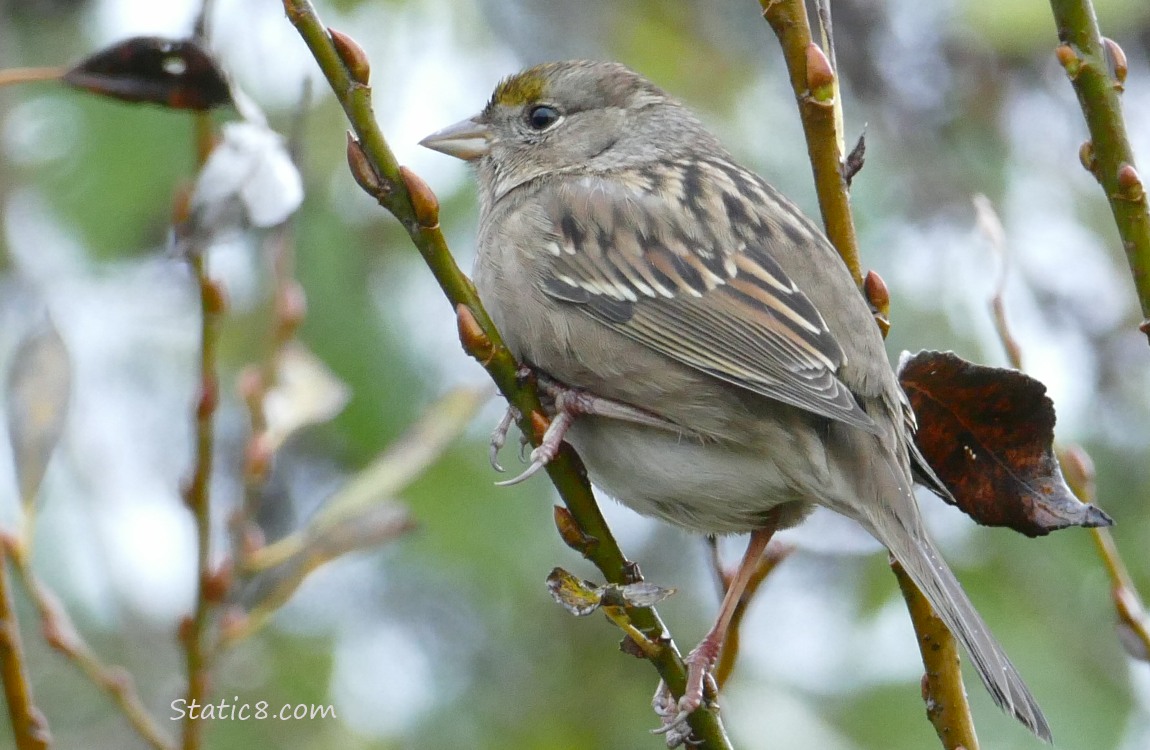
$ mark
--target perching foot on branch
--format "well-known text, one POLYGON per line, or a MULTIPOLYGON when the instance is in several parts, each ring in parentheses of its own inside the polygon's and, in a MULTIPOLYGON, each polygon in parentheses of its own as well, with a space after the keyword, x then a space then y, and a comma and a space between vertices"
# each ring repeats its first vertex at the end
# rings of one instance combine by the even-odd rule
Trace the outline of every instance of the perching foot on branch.
POLYGON ((652 704, 663 725, 653 733, 666 735, 668 747, 676 747, 684 741, 689 741, 690 728, 687 724, 688 716, 704 704, 704 686, 709 683, 713 694, 718 691, 711 674, 718 660, 725 633, 713 629, 688 655, 684 661, 688 668, 687 682, 683 696, 676 702, 664 684, 660 683, 652 704))
POLYGON ((682 719, 685 715, 680 712, 679 701, 675 699, 665 682, 661 681, 652 700, 652 708, 660 719, 662 726, 651 732, 664 735, 667 747, 671 749, 680 747, 684 745, 693 746, 699 742, 693 737, 691 727, 682 719))
MULTIPOLYGON (((577 416, 588 415, 610 418, 675 431, 679 430, 674 424, 627 404, 599 397, 585 391, 569 387, 539 372, 537 378, 540 393, 546 397, 544 405, 552 418, 539 444, 529 455, 529 467, 515 478, 495 483, 499 486, 510 486, 521 482, 532 476, 547 465, 556 455, 567 431, 577 416)), ((493 467, 502 470, 497 461, 498 453, 505 441, 512 415, 509 411, 492 434, 490 457, 493 467)))
POLYGON ((718 660, 734 614, 771 538, 778 527, 778 516, 773 510, 768 516, 764 525, 752 532, 746 551, 734 576, 728 585, 715 623, 700 643, 689 653, 684 662, 688 669, 684 693, 677 703, 672 699, 668 702, 661 699, 658 692, 653 703, 663 725, 656 733, 681 735, 685 730, 687 718, 703 704, 705 699, 704 689, 709 686, 712 696, 718 692, 712 673, 718 660))

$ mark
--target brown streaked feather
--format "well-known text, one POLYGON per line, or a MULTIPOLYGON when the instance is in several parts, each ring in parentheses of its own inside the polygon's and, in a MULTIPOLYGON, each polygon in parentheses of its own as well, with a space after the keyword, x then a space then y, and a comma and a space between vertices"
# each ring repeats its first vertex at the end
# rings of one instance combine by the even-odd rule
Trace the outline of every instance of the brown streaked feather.
POLYGON ((585 175, 545 187, 541 196, 555 236, 547 238, 560 249, 542 258, 547 267, 542 286, 550 296, 577 305, 582 311, 631 338, 682 363, 753 392, 874 433, 876 426, 837 375, 846 357, 817 309, 770 255, 776 246, 810 234, 805 226, 781 227, 769 217, 782 215, 773 192, 754 175, 724 161, 681 164, 684 180, 661 184, 641 176, 630 181, 585 175))

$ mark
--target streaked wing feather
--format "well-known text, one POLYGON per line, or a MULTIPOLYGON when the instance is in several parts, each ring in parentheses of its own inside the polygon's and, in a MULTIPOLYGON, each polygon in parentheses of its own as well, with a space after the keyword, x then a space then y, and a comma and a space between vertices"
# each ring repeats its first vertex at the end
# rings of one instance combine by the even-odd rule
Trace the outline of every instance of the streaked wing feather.
POLYGON ((777 226, 769 216, 783 216, 780 198, 754 175, 727 163, 695 162, 680 167, 690 178, 669 185, 661 177, 640 174, 629 182, 583 176, 551 189, 545 200, 559 251, 550 255, 550 275, 544 279, 544 290, 637 341, 676 360, 745 389, 829 418, 874 431, 875 425, 836 374, 846 358, 815 306, 792 282, 770 254, 776 243, 793 243, 807 231, 803 226, 777 226))

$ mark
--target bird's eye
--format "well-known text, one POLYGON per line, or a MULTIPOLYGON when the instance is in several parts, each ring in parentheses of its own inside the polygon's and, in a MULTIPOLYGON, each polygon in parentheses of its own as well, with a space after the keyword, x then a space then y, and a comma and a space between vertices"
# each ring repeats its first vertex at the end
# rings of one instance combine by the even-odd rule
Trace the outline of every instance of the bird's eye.
POLYGON ((527 123, 532 129, 540 131, 544 130, 556 123, 560 118, 560 114, 555 108, 544 105, 540 105, 532 108, 527 115, 527 123))

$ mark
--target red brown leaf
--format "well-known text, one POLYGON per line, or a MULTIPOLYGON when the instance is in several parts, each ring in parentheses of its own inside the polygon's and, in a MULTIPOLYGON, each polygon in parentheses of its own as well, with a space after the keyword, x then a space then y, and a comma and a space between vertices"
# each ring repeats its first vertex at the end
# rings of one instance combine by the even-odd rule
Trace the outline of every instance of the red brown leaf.
POLYGON ((232 102, 229 87, 222 73, 208 52, 192 40, 176 40, 157 37, 132 37, 93 54, 66 73, 62 79, 70 85, 98 94, 134 103, 153 103, 176 109, 206 110, 232 102))
POLYGON ((1033 538, 1070 526, 1110 526, 1113 520, 1097 507, 1080 502, 1068 488, 1053 450, 1055 411, 1044 384, 1018 371, 977 365, 948 352, 924 351, 912 356, 905 356, 899 367, 899 379, 910 400, 919 424, 914 441, 930 466, 952 494, 955 504, 979 523, 988 526, 1006 526, 1033 538))

